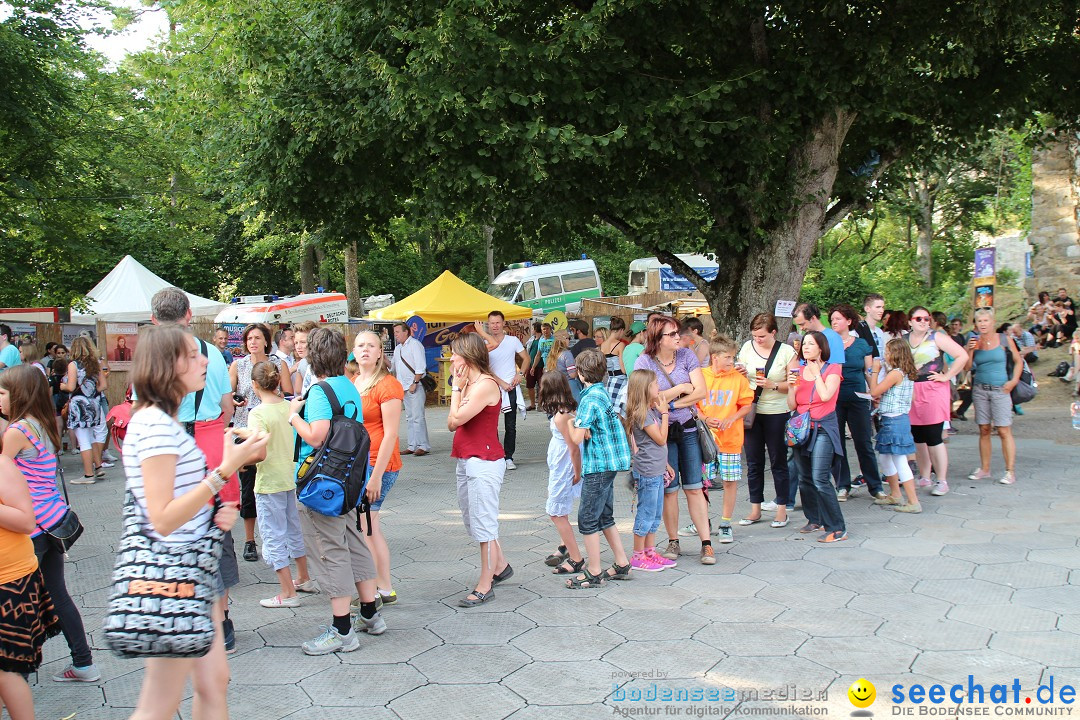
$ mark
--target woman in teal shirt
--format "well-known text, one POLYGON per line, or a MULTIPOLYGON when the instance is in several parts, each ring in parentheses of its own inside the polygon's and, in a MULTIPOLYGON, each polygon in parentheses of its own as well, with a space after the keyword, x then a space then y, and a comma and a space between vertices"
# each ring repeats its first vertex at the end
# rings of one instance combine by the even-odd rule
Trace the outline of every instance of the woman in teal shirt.
POLYGON ((991 430, 995 427, 1001 440, 1006 472, 998 482, 1005 485, 1015 483, 1015 443, 1011 430, 1013 411, 1011 392, 1018 382, 1024 367, 1023 361, 1015 344, 1007 334, 995 332, 995 311, 991 308, 976 309, 974 316, 977 333, 968 341, 968 348, 973 351, 972 395, 976 422, 979 426, 980 467, 968 476, 971 480, 989 479, 992 449, 991 430), (1007 352, 1012 354, 1013 370, 1011 378, 1007 372, 1007 352))

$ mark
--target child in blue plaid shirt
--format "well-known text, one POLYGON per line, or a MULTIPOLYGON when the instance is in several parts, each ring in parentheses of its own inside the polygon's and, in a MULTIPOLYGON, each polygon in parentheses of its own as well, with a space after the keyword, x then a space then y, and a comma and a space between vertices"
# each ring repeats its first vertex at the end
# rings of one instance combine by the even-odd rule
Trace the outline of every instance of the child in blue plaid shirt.
POLYGON ((631 568, 613 519, 614 479, 617 472, 629 470, 631 466, 630 448, 620 417, 613 409, 611 399, 603 384, 607 374, 606 360, 598 350, 588 349, 579 354, 576 360, 578 378, 584 385, 579 401, 576 416, 567 439, 582 447, 582 486, 578 517, 578 528, 583 537, 588 562, 583 574, 567 580, 567 587, 573 589, 599 587, 604 580, 630 580, 631 568), (612 551, 615 563, 606 571, 602 573, 600 559, 600 536, 602 532, 612 551))

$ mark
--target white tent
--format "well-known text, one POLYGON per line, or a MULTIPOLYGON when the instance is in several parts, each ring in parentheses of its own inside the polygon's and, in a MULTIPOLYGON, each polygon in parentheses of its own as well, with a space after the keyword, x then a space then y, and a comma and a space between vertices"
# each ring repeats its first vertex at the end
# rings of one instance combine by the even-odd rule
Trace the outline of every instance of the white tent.
MULTIPOLYGON (((89 310, 85 313, 72 312, 70 321, 74 324, 90 324, 98 320, 114 322, 149 322, 151 318, 151 298, 157 291, 173 285, 150 271, 128 254, 87 295, 89 310)), ((227 305, 185 292, 190 302, 192 313, 195 317, 206 316, 213 317, 227 305)))

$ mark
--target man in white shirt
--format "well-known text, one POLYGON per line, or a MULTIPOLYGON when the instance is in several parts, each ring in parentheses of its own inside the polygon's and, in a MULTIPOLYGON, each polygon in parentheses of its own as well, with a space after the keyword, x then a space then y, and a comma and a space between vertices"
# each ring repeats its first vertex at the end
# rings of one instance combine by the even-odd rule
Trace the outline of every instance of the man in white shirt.
POLYGON ((275 340, 276 348, 273 353, 283 360, 291 371, 297 361, 295 354, 294 339, 294 330, 290 327, 278 331, 275 340))
POLYGON ((428 454, 430 450, 425 414, 426 393, 420 381, 425 375, 427 366, 425 350, 422 344, 412 336, 410 329, 405 323, 396 323, 393 330, 396 345, 391 362, 391 371, 404 388, 404 406, 407 423, 407 439, 408 447, 401 454, 414 454, 419 457, 428 454))
POLYGON ((488 317, 486 333, 478 321, 475 327, 488 344, 490 368, 503 391, 504 427, 504 437, 503 444, 507 470, 516 469, 513 457, 516 446, 517 398, 517 387, 525 377, 522 368, 527 368, 529 364, 529 357, 518 337, 505 334, 505 315, 499 311, 492 311, 488 317))

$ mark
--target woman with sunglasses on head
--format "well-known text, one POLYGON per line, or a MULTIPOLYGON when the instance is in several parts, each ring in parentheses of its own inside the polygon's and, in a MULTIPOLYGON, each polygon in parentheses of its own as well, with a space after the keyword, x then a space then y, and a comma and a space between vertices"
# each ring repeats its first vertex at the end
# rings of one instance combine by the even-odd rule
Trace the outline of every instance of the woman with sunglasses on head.
POLYGON ((927 487, 933 484, 932 495, 939 496, 949 493, 947 480, 948 458, 943 436, 944 423, 949 420, 951 412, 951 380, 968 365, 969 354, 946 333, 933 330, 933 317, 929 310, 921 306, 914 306, 907 315, 912 328, 906 336, 918 371, 909 415, 912 433, 916 446, 916 457, 919 474, 916 487, 927 487), (944 353, 955 359, 951 364, 946 363, 944 353), (930 480, 931 469, 936 473, 936 483, 930 480))

